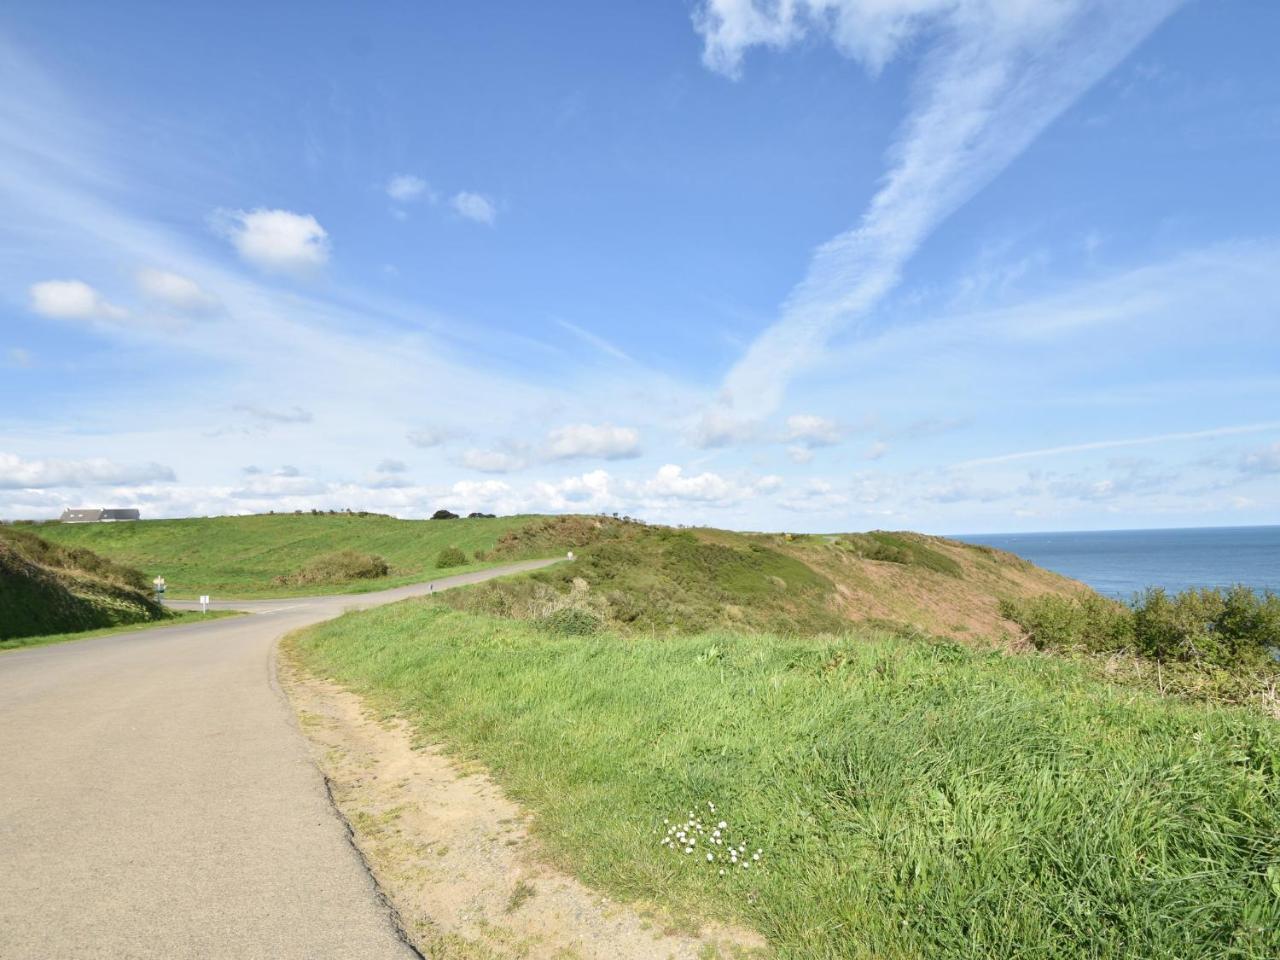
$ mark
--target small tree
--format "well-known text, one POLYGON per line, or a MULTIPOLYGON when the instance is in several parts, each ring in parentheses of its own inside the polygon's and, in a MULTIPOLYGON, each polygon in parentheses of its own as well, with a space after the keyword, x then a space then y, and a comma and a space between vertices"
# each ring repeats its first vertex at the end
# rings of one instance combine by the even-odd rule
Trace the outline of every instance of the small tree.
POLYGON ((436 520, 445 520, 458 519, 458 514, 452 512, 446 509, 439 509, 432 515, 431 519, 436 520))

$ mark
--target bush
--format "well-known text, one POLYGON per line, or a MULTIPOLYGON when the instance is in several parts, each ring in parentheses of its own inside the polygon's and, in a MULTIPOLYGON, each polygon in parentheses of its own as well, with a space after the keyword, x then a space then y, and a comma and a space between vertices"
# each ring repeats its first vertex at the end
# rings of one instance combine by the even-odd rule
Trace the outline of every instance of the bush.
POLYGON ((1142 663, 1157 665, 1156 680, 1159 687, 1202 699, 1242 701, 1272 698, 1280 671, 1280 598, 1270 592, 1256 593, 1243 585, 1227 589, 1188 589, 1172 596, 1161 588, 1147 590, 1126 607, 1093 594, 1072 597, 1044 596, 1025 601, 1001 601, 1001 615, 1019 624, 1038 649, 1083 651, 1102 654, 1130 653, 1134 655, 1133 670, 1142 674, 1142 663))
POLYGON ((443 569, 461 566, 467 563, 467 558, 465 553, 455 546, 450 546, 440 551, 436 558, 435 567, 443 569))
POLYGON ((1045 595, 1023 601, 1001 600, 1000 615, 1019 624, 1037 649, 1082 649, 1092 652, 1114 651, 1129 648, 1133 639, 1132 612, 1125 606, 1095 594, 1071 596, 1045 595))
POLYGON ((1280 649, 1280 598, 1269 592, 1258 594, 1246 587, 1237 586, 1225 591, 1217 589, 1189 589, 1171 597, 1161 588, 1149 590, 1137 600, 1134 610, 1134 636, 1139 652, 1163 661, 1190 661, 1228 668, 1239 665, 1257 665, 1268 661, 1272 650, 1280 649))
POLYGON ((434 512, 431 519, 436 520, 445 520, 458 519, 459 515, 446 509, 441 509, 434 512))
POLYGON ((351 550, 344 550, 316 557, 295 573, 275 577, 272 582, 277 585, 289 586, 337 583, 366 579, 376 579, 387 575, 391 571, 388 562, 382 557, 351 550))

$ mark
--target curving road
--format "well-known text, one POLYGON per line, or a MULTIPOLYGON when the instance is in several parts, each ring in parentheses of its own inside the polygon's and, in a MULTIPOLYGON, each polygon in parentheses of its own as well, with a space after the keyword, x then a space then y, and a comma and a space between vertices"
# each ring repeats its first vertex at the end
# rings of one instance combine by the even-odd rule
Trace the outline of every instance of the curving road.
MULTIPOLYGON (((266 960, 401 960, 417 956, 403 941, 335 812, 273 673, 275 642, 287 632, 353 610, 427 593, 427 583, 377 593, 226 604, 254 615, 102 637, 0 654, 0 870, 5 877, 0 904, 0 959, 9 960, 60 958, 262 958, 266 960)), ((436 580, 437 591, 559 562, 542 559, 436 580)))

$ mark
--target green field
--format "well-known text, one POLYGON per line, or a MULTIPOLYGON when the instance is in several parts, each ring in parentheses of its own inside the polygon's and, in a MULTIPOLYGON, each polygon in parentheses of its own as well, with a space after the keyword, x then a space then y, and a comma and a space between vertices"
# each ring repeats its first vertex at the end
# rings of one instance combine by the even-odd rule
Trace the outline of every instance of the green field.
POLYGON ((202 621, 244 615, 238 611, 210 611, 206 613, 186 611, 171 611, 170 615, 163 620, 113 626, 104 628, 65 633, 5 639, 0 639, 0 651, 19 649, 40 646, 163 627, 189 624, 202 621))
POLYGON ((462 758, 485 763, 510 796, 534 813, 536 833, 556 861, 611 897, 654 903, 683 918, 716 917, 748 923, 785 958, 1273 958, 1280 955, 1280 725, 1253 709, 1192 704, 1104 681, 1080 664, 1044 655, 979 652, 948 642, 866 631, 810 638, 739 634, 566 636, 535 624, 454 611, 439 600, 402 603, 322 623, 289 641, 303 663, 410 720, 422 734, 462 758), (660 844, 666 818, 682 824, 691 810, 764 853, 751 869, 722 867, 660 844))
MULTIPOLYGON (((455 545, 472 558, 476 550, 490 549, 501 535, 528 522, 527 517, 440 520, 402 520, 384 516, 332 514, 279 514, 99 524, 46 524, 33 528, 44 538, 62 544, 83 547, 142 570, 150 578, 158 574, 166 577, 169 597, 188 599, 205 593, 220 598, 315 595, 378 590, 427 579, 438 574, 434 562, 442 549, 455 545), (273 585, 274 577, 295 573, 317 557, 343 550, 353 550, 379 555, 392 567, 388 577, 335 584, 273 585)), ((473 561, 447 571, 452 574, 487 566, 473 561)))

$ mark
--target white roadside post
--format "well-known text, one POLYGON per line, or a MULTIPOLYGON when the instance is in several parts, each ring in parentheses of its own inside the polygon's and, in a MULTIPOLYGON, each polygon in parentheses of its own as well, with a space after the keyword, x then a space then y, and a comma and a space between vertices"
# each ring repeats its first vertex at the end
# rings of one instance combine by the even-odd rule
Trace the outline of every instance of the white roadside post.
POLYGON ((202 613, 207 613, 207 610, 210 599, 208 595, 202 595, 198 598, 201 605, 202 613))

